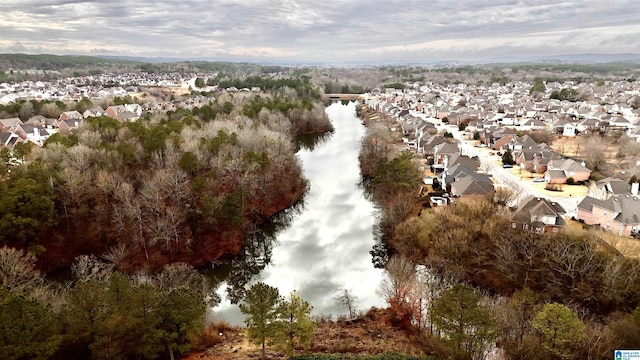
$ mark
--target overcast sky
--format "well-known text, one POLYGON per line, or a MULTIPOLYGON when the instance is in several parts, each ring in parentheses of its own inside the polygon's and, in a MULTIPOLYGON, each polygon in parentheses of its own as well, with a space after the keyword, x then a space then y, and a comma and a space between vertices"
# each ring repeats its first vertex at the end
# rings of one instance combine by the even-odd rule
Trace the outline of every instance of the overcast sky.
POLYGON ((334 62, 356 61, 365 62, 452 60, 480 60, 511 57, 536 58, 552 55, 594 53, 601 54, 624 53, 640 53, 640 0, 579 0, 575 1, 541 0, 385 0, 145 0, 129 1, 107 0, 0 0, 0 53, 34 53, 137 56, 156 57, 334 62))

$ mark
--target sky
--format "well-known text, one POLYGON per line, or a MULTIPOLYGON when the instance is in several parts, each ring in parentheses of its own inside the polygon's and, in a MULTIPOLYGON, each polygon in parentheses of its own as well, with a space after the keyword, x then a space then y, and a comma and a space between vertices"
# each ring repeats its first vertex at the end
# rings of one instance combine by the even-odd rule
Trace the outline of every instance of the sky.
POLYGON ((0 53, 107 55, 222 60, 345 62, 371 62, 474 61, 507 58, 533 59, 566 54, 640 54, 640 0, 519 0, 350 0, 135 0, 0 0, 0 53))

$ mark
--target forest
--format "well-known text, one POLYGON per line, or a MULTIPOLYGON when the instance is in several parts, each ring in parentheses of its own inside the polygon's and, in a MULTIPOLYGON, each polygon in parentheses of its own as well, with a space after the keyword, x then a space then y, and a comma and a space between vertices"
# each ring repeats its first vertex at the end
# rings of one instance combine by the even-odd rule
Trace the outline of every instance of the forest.
POLYGON ((248 97, 238 96, 224 101, 212 100, 209 104, 189 110, 181 109, 164 113, 150 113, 138 122, 121 123, 109 117, 88 118, 77 132, 67 135, 56 134, 48 139, 43 148, 24 149, 27 165, 12 168, 10 172, 3 166, 4 179, 0 183, 1 243, 29 250, 37 255, 39 266, 46 272, 68 267, 77 255, 90 253, 109 257, 124 272, 159 271, 166 263, 183 262, 200 267, 217 258, 238 253, 246 236, 274 215, 296 202, 306 190, 306 181, 302 176, 293 141, 297 135, 331 131, 332 127, 325 114, 322 105, 310 100, 276 95, 248 97))

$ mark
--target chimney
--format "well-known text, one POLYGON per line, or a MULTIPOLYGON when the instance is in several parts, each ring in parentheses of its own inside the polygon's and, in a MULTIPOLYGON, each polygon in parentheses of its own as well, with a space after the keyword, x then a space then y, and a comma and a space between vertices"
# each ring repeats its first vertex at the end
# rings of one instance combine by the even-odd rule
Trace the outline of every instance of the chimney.
POLYGON ((634 196, 638 196, 638 192, 640 184, 640 183, 636 182, 635 182, 631 184, 631 194, 634 196))

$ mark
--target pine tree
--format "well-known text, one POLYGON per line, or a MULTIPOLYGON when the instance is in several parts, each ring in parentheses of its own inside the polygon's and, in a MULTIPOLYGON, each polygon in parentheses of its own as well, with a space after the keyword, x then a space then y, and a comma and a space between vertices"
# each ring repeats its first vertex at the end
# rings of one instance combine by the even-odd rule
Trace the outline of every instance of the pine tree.
POLYGON ((278 320, 274 334, 274 342, 278 348, 283 349, 288 357, 293 356, 295 348, 300 345, 309 346, 314 337, 317 326, 310 316, 312 308, 309 303, 301 298, 296 291, 290 292, 289 301, 282 302, 278 309, 278 320))
POLYGON ((449 346, 462 357, 481 358, 486 352, 491 343, 497 339, 498 335, 494 319, 489 309, 480 305, 481 294, 471 286, 462 284, 456 284, 433 302, 430 312, 430 320, 441 335, 442 342, 449 346))
POLYGON ((262 347, 261 354, 261 358, 265 359, 265 347, 267 338, 271 336, 275 328, 278 317, 278 308, 282 300, 277 289, 261 282, 257 282, 247 291, 242 303, 239 306, 241 312, 247 316, 245 323, 247 327, 249 340, 262 347))

